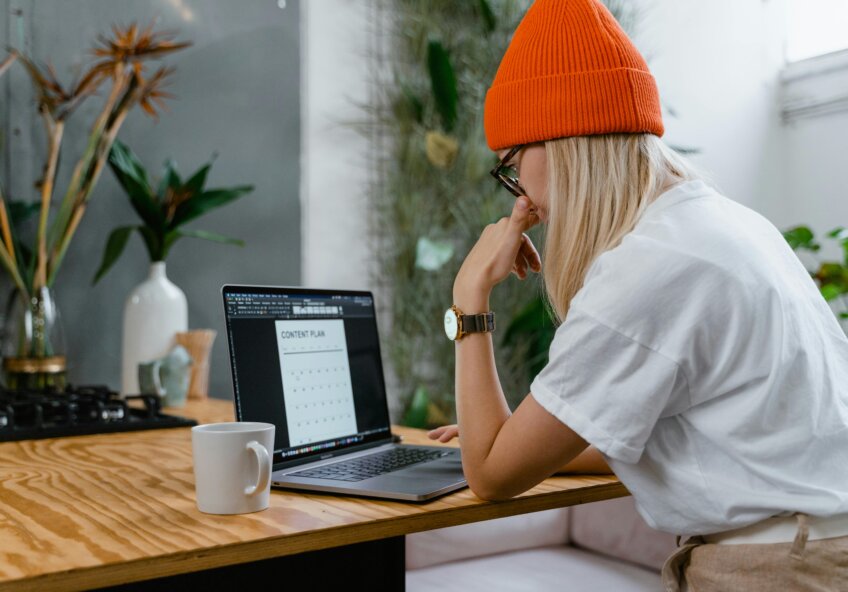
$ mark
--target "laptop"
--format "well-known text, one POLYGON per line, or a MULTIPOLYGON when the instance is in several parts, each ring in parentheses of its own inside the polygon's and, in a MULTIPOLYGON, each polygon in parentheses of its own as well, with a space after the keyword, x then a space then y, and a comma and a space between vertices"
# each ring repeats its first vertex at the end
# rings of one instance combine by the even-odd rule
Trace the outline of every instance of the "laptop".
POLYGON ((466 486, 459 448, 400 444, 391 431, 373 295, 370 291, 331 290, 290 287, 227 285, 222 287, 237 420, 266 422, 275 424, 272 487, 413 501, 427 500, 466 486))

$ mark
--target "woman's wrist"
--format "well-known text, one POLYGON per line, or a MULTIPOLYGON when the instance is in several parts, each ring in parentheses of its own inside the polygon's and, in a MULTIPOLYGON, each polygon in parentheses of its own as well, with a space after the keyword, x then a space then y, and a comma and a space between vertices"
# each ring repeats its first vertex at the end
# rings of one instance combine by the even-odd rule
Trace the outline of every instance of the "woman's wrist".
POLYGON ((491 292, 491 288, 456 282, 453 289, 453 303, 465 314, 477 314, 489 311, 489 297, 491 292))

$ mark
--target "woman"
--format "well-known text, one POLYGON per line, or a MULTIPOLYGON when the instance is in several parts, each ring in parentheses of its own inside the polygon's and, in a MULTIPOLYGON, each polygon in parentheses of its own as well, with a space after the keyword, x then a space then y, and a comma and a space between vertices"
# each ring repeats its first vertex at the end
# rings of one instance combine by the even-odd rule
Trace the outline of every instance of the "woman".
POLYGON ((435 429, 429 436, 445 441, 459 434, 468 486, 480 497, 492 500, 511 498, 559 471, 614 471, 631 492, 642 516, 652 527, 690 537, 664 565, 663 580, 667 591, 688 584, 698 590, 848 589, 848 341, 811 279, 777 230, 761 216, 715 192, 684 160, 665 147, 658 92, 644 60, 604 6, 596 0, 536 0, 517 29, 486 98, 484 121, 488 144, 502 160, 494 173, 517 197, 511 215, 487 227, 457 273, 448 325, 459 316, 489 313, 490 290, 513 273, 524 280, 530 272, 542 272, 549 302, 559 322, 546 367, 532 382, 530 395, 511 414, 499 384, 489 325, 465 318, 466 330, 449 332, 455 340, 457 425, 435 429), (539 222, 546 230, 544 263, 525 232, 539 222))

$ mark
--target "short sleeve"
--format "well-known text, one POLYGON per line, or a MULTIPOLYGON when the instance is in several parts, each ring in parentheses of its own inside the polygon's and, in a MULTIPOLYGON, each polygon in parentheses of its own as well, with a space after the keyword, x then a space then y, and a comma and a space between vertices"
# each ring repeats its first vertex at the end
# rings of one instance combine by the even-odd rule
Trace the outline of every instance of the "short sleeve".
POLYGON ((550 348, 548 363, 531 383, 530 391, 540 405, 608 457, 627 463, 638 462, 654 426, 667 408, 681 404, 676 399, 688 396, 688 387, 679 365, 669 358, 605 325, 579 309, 572 307, 564 323, 558 327, 550 348))

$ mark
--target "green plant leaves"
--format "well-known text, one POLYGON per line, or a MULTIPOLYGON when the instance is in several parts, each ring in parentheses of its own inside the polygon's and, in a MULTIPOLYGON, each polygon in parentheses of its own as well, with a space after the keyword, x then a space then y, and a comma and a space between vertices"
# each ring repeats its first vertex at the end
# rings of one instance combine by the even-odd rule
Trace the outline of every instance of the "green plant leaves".
POLYGON ((134 153, 124 144, 117 140, 113 144, 109 155, 108 162, 118 181, 127 194, 135 211, 148 226, 159 229, 164 223, 164 215, 151 188, 146 171, 134 153))
POLYGON ((113 230, 108 237, 102 260, 100 266, 93 279, 92 284, 96 284, 108 271, 121 255, 133 230, 135 230, 137 226, 124 226, 113 230))
POLYGON ((848 268, 838 263, 826 262, 821 264, 820 268, 815 275, 815 279, 820 283, 820 290, 826 301, 830 301, 848 292, 848 268))
POLYGON ((25 223, 31 217, 39 212, 41 205, 39 201, 27 202, 14 200, 7 202, 7 208, 13 245, 15 250, 15 259, 23 279, 26 285, 31 285, 36 263, 36 258, 32 256, 32 250, 21 240, 20 233, 21 225, 25 223))
POLYGON ((15 226, 24 222, 40 210, 41 203, 37 201, 30 202, 16 201, 11 201, 7 203, 7 208, 11 224, 15 226))
POLYGON ((494 31, 496 27, 496 18, 487 0, 479 0, 479 8, 486 32, 490 33, 494 31))
POLYGON ((157 195, 161 200, 166 196, 168 188, 175 193, 182 187, 182 182, 176 170, 176 163, 170 158, 165 161, 164 168, 164 173, 157 190, 157 195))
MULTIPOLYGON (((843 251, 843 262, 822 261, 818 256, 818 269, 810 272, 812 277, 817 284, 822 296, 828 303, 842 297, 845 306, 844 297, 848 292, 848 228, 842 227, 837 227, 827 233, 827 237, 839 242, 843 251)), ((783 231, 783 236, 794 250, 820 251, 821 245, 816 242, 812 230, 806 226, 799 226, 783 231)), ((848 319, 848 312, 842 312, 837 314, 841 320, 848 319)))
POLYGON ((427 56, 428 68, 434 97, 437 109, 441 117, 445 131, 450 133, 453 129, 457 118, 457 104, 458 100, 456 80, 453 67, 451 63, 449 54, 439 41, 429 41, 427 56))
POLYGON ((831 301, 835 299, 840 296, 841 290, 834 284, 823 284, 820 288, 820 292, 826 301, 831 301))
POLYGON ((837 227, 829 232, 827 236, 840 242, 843 250, 843 259, 846 266, 848 266, 848 228, 842 227, 837 227))
POLYGON ((797 226, 783 231, 783 236, 793 250, 802 249, 812 251, 819 251, 821 247, 814 239, 814 235, 811 229, 806 226, 797 226))
POLYGON ((216 156, 198 170, 184 183, 172 159, 165 160, 163 176, 158 185, 157 193, 153 194, 146 170, 134 153, 125 145, 116 140, 111 149, 108 162, 119 182, 126 192, 135 211, 143 221, 143 225, 122 227, 113 231, 108 240, 101 265, 95 277, 94 282, 104 275, 120 256, 133 229, 138 230, 141 235, 152 261, 164 261, 170 249, 179 238, 188 237, 243 246, 243 241, 204 230, 180 230, 181 226, 213 209, 224 206, 254 189, 249 185, 203 191, 210 168, 216 156))
POLYGON ((184 224, 212 210, 227 204, 252 191, 254 187, 251 185, 242 186, 225 189, 214 189, 188 199, 178 206, 171 223, 171 227, 175 228, 184 224))
POLYGON ((202 191, 206 181, 206 178, 211 167, 212 160, 193 174, 185 184, 185 188, 193 194, 198 193, 202 191))
POLYGON ((230 244, 244 247, 245 244, 243 240, 229 237, 213 232, 201 230, 186 230, 174 229, 166 233, 162 249, 161 260, 165 259, 174 243, 180 238, 196 238, 226 244, 230 244))
POLYGON ((408 116, 414 121, 419 124, 423 123, 424 107, 423 103, 419 97, 405 84, 401 84, 401 92, 397 99, 396 108, 398 116, 401 118, 408 116))
POLYGON ((547 355, 556 330, 554 325, 541 296, 537 296, 517 313, 507 327, 501 342, 506 346, 515 344, 522 338, 529 340, 528 363, 528 377, 531 381, 544 367, 547 362, 547 355))
POLYGON ((196 238, 220 243, 236 245, 241 247, 245 246, 244 240, 229 237, 213 232, 201 230, 182 230, 177 231, 181 237, 196 238))
POLYGON ((428 392, 424 386, 417 387, 407 410, 402 420, 402 424, 406 426, 418 428, 426 428, 428 424, 428 415, 430 402, 428 392))

